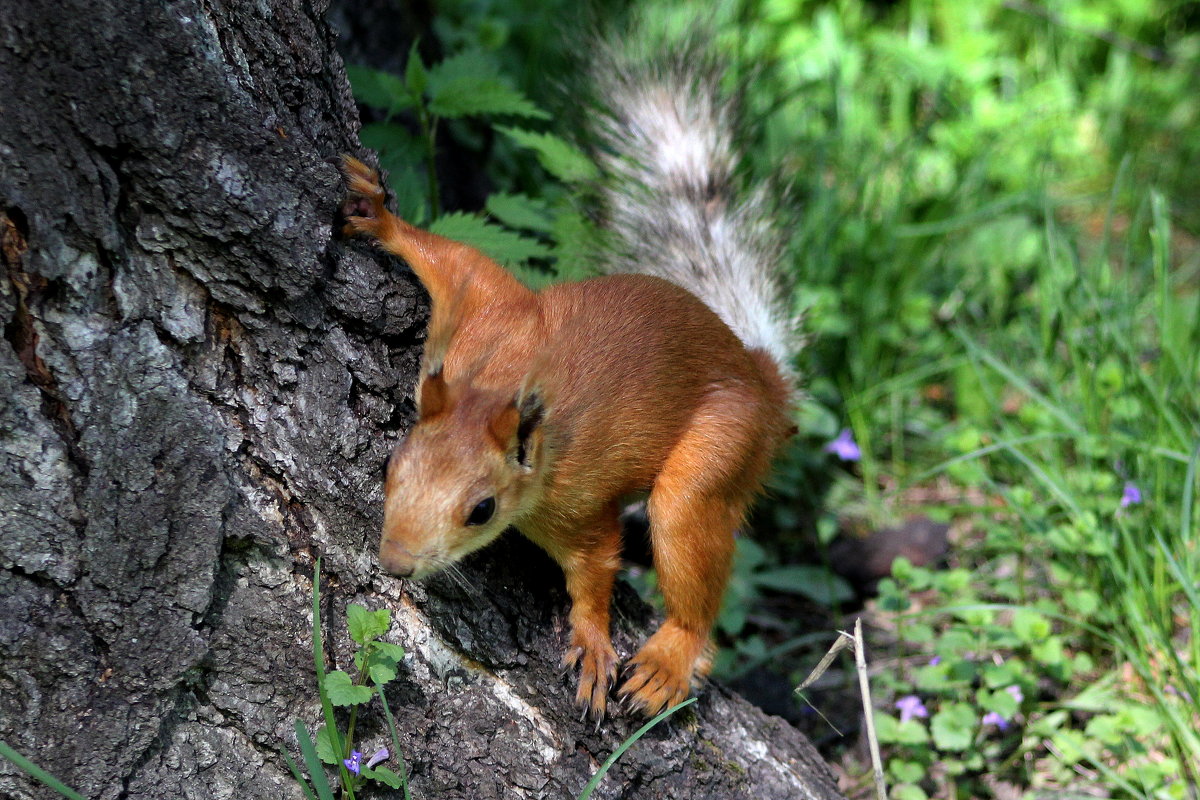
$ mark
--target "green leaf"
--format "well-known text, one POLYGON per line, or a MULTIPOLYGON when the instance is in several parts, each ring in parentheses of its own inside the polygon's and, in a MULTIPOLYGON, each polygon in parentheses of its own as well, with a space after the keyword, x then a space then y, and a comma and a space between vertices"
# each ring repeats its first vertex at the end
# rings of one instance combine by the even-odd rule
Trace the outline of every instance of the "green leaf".
POLYGON ((890 759, 888 762, 888 771, 897 782, 906 783, 916 783, 923 779, 926 771, 925 766, 917 762, 900 759, 890 759))
POLYGON ((1026 643, 1034 643, 1042 641, 1051 634, 1052 629, 1048 620, 1038 612, 1022 609, 1014 613, 1012 624, 1013 631, 1026 643))
POLYGON ((594 163, 581 151, 561 138, 547 133, 540 133, 496 125, 496 129, 507 136, 520 146, 533 150, 542 166, 555 177, 565 182, 571 183, 589 181, 598 177, 598 170, 594 163))
POLYGON ((355 686, 348 674, 340 670, 327 673, 324 683, 324 688, 332 705, 339 706, 345 706, 358 705, 369 701, 374 691, 368 686, 355 686))
POLYGON ((387 662, 382 660, 371 664, 367 670, 372 681, 378 684, 385 684, 395 679, 397 675, 396 663, 388 658, 387 662))
POLYGON ((939 749, 949 751, 964 751, 971 746, 976 729, 976 711, 967 703, 955 702, 946 705, 931 718, 931 731, 936 745, 939 749))
POLYGON ((772 590, 799 594, 827 606, 832 606, 854 599, 854 591, 844 579, 821 567, 809 565, 793 565, 757 572, 753 579, 758 586, 772 590))
POLYGON ((390 659, 394 662, 399 662, 404 656, 405 652, 404 648, 400 645, 382 641, 375 641, 373 646, 381 655, 390 659))
POLYGON ((402 784, 400 777, 394 772, 386 767, 379 766, 373 769, 362 769, 361 774, 364 777, 381 782, 393 789, 400 789, 402 784))
POLYGON ((460 212, 440 216, 429 228, 430 232, 468 244, 482 251, 495 260, 506 266, 536 257, 546 257, 550 252, 548 247, 537 241, 489 223, 481 217, 460 212))
POLYGON ((329 729, 323 725, 318 730, 315 737, 316 753, 320 760, 326 764, 335 765, 341 760, 337 753, 336 745, 329 733, 329 729))
POLYGON ((424 94, 428 84, 428 72, 420 57, 418 49, 418 42, 415 40, 410 50, 405 73, 404 84, 412 96, 419 97, 424 94))
POLYGON ((391 114, 412 106, 412 98, 404 84, 399 78, 386 72, 354 65, 346 65, 347 75, 350 81, 354 99, 367 105, 381 109, 391 114))
POLYGON ((385 608, 373 612, 360 605, 351 603, 347 609, 347 617, 349 632, 352 639, 361 645, 373 640, 386 633, 390 625, 391 612, 385 608))
POLYGON ((479 51, 469 51, 450 57, 428 70, 429 111, 436 116, 452 118, 473 115, 507 115, 545 119, 550 116, 531 102, 520 92, 503 82, 494 63, 479 51))
POLYGON ((486 203, 487 211, 506 225, 512 228, 521 228, 549 234, 554 228, 554 220, 545 201, 521 195, 498 193, 489 196, 486 203))
POLYGON ((384 122, 385 123, 371 123, 363 126, 360 131, 360 140, 365 147, 379 151, 387 151, 411 163, 419 163, 424 156, 421 143, 407 128, 400 124, 384 122))

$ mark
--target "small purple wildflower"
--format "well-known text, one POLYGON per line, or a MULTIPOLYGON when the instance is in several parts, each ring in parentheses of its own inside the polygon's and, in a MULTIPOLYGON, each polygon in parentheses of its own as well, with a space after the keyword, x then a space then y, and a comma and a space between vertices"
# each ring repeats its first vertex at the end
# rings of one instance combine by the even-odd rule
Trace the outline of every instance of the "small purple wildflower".
POLYGON ((361 770, 361 761, 362 753, 356 750, 352 750, 349 758, 343 760, 345 767, 356 776, 360 774, 361 770))
POLYGON ((936 656, 932 657, 928 663, 929 666, 936 666, 940 664, 942 660, 940 656, 936 656))
POLYGON ((924 718, 929 716, 928 711, 918 696, 914 695, 908 695, 898 699, 895 703, 895 707, 900 711, 900 719, 901 723, 905 722, 913 718, 924 718))
POLYGON ((1124 509, 1131 505, 1139 504, 1143 501, 1141 489, 1131 481, 1126 481, 1124 487, 1120 503, 1120 508, 1124 509))
POLYGON ((1016 701, 1019 705, 1024 699, 1023 693, 1019 685, 1013 685, 1006 687, 1005 691, 1009 693, 1016 701))
POLYGON ((836 438, 824 446, 823 450, 833 454, 843 461, 857 461, 861 459, 861 451, 854 439, 850 428, 844 428, 836 438))
POLYGON ((1001 731, 1006 730, 1009 726, 1009 722, 997 712, 993 711, 984 715, 981 721, 983 725, 994 725, 1001 731))
POLYGON ((374 753, 367 762, 366 768, 371 769, 381 762, 387 759, 390 755, 388 750, 385 746, 374 753))

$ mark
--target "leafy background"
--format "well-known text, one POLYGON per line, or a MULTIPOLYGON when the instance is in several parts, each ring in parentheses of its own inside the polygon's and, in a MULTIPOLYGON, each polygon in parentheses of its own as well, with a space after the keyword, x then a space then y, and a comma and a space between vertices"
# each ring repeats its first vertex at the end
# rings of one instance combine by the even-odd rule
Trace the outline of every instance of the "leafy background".
MULTIPOLYGON (((851 795, 870 790, 848 670, 829 674, 803 700, 790 693, 839 630, 861 615, 868 623, 876 713, 893 798, 1066 795, 1183 798, 1200 794, 1200 639, 1200 542, 1194 498, 1200 439, 1198 400, 1200 225, 1200 7, 1177 0, 905 2, 745 0, 727 3, 644 2, 636 9, 661 27, 706 17, 743 108, 744 181, 772 185, 789 245, 786 262, 810 340, 799 361, 808 394, 798 412, 801 433, 781 460, 768 497, 743 539, 721 622, 718 673, 803 726, 827 749, 851 795), (837 575, 837 540, 902 531, 914 521, 949 527, 949 553, 911 551, 867 583, 837 575), (844 462, 823 447, 848 428, 862 455, 844 462)), ((565 1, 444 0, 398 75, 355 66, 350 76, 366 116, 363 143, 379 151, 401 214, 443 234, 475 243, 534 284, 587 275, 596 240, 587 202, 596 168, 574 135, 586 107, 578 80, 586 65, 588 28, 624 17, 630 8, 600 3, 584 14, 565 1), (482 191, 446 193, 449 154, 470 167, 482 191)), ((649 590, 654 574, 635 570, 634 579, 649 590)))

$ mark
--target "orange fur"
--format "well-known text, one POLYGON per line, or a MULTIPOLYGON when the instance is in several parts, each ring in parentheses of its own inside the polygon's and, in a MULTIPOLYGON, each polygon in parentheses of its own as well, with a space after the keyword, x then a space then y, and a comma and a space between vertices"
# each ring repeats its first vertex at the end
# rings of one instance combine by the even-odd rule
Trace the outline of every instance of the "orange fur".
POLYGON ((390 571, 419 578, 490 542, 512 524, 561 564, 572 601, 570 643, 563 662, 580 670, 577 701, 598 718, 604 713, 617 662, 609 636, 611 590, 620 564, 619 500, 631 492, 648 490, 652 544, 668 618, 631 661, 632 673, 619 691, 633 707, 649 715, 687 697, 693 678, 707 670, 710 634, 729 574, 735 530, 766 475, 774 450, 791 433, 789 385, 768 355, 748 349, 710 309, 686 290, 659 278, 627 273, 554 286, 535 294, 479 251, 415 228, 386 211, 375 171, 348 156, 343 163, 351 196, 346 232, 366 235, 408 262, 432 296, 433 318, 419 392, 420 420, 392 456, 388 472, 381 563, 390 571), (495 512, 479 524, 489 501, 495 512))

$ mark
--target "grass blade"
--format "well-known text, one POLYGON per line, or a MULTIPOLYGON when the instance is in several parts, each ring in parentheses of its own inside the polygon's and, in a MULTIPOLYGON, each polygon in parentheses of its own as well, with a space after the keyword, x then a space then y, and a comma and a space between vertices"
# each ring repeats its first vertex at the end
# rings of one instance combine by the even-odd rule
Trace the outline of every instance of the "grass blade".
POLYGON ((295 725, 296 736, 313 785, 320 800, 334 800, 334 796, 326 778, 323 765, 318 756, 308 731, 301 720, 296 720, 295 725))
POLYGON ((382 685, 377 683, 376 687, 385 715, 392 742, 393 752, 399 764, 403 795, 406 800, 411 800, 406 762, 403 757, 398 739, 398 735, 392 713, 385 697, 382 685))
POLYGON ((577 800, 588 800, 606 773, 620 757, 627 750, 640 738, 664 719, 684 707, 696 701, 694 697, 686 700, 662 712, 640 728, 617 748, 601 766, 593 777, 584 788, 577 800))
POLYGON ((279 750, 284 759, 297 782, 301 787, 303 792, 308 800, 318 800, 312 789, 295 762, 284 747, 280 746, 279 750))
POLYGON ((0 754, 36 780, 70 800, 86 800, 83 796, 67 786, 54 776, 35 764, 13 749, 4 741, 0 739, 0 754))
MULTIPOLYGON (((335 753, 345 753, 344 744, 335 719, 333 708, 324 686, 325 676, 323 643, 320 610, 320 575, 321 561, 319 557, 314 565, 312 610, 313 624, 313 656, 319 696, 326 728, 335 753)), ((349 775, 344 765, 339 764, 338 768, 343 786, 349 786, 349 775)))

